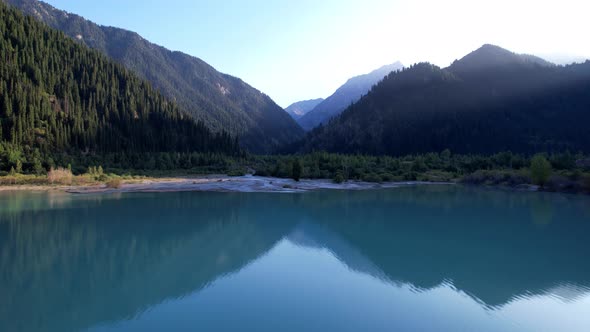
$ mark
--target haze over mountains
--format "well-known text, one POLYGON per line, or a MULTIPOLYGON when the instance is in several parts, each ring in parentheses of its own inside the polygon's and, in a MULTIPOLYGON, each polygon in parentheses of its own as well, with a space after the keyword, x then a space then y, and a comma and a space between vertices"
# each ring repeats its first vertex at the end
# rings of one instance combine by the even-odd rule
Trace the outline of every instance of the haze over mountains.
POLYGON ((399 61, 389 65, 386 65, 367 74, 354 77, 348 80, 344 85, 337 89, 335 93, 327 98, 313 109, 298 120, 298 123, 306 130, 310 130, 322 123, 339 114, 353 103, 357 101, 370 90, 372 86, 376 84, 380 81, 388 74, 394 71, 400 70, 404 67, 399 61))
POLYGON ((208 127, 215 131, 226 131, 233 135, 238 135, 243 146, 254 152, 269 152, 276 147, 302 137, 303 132, 295 122, 276 104, 266 95, 250 86, 238 78, 220 73, 202 60, 180 52, 173 52, 149 42, 134 32, 112 27, 100 26, 77 15, 59 10, 44 2, 35 0, 2 0, 52 27, 62 31, 79 42, 102 52, 149 81, 166 96, 171 98, 198 120, 202 120, 208 127))
POLYGON ((482 47, 475 51, 470 53, 461 59, 454 62, 450 68, 455 72, 481 72, 491 70, 504 68, 513 66, 532 67, 538 66, 543 67, 552 67, 556 65, 536 56, 525 54, 517 54, 497 46, 488 44, 482 45, 482 47))
POLYGON ((300 119, 302 117, 312 110, 324 100, 322 97, 317 99, 307 100, 294 103, 286 108, 285 111, 292 117, 296 120, 300 119))
POLYGON ((545 151, 590 151, 590 93, 590 62, 565 66, 556 66, 538 57, 516 54, 493 45, 485 45, 444 69, 427 63, 417 64, 400 72, 390 74, 364 97, 326 125, 316 129, 308 135, 303 143, 302 151, 324 150, 332 152, 400 155, 441 151, 447 148, 456 153, 477 153, 484 154, 506 151, 529 153, 545 151))

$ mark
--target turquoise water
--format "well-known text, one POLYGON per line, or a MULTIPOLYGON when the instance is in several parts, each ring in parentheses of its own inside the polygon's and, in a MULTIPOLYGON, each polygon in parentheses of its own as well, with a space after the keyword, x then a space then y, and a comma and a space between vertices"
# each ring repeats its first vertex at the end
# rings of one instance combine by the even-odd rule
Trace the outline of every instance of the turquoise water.
POLYGON ((590 197, 553 194, 525 193, 447 186, 423 186, 375 191, 341 192, 332 191, 297 194, 234 193, 175 193, 78 196, 52 193, 0 193, 0 331, 407 331, 590 331, 590 197))

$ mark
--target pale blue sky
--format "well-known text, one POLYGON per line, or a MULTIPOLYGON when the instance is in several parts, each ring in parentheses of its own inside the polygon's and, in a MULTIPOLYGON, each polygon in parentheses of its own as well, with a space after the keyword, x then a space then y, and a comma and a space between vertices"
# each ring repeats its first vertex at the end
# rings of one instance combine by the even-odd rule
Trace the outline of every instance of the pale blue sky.
POLYGON ((517 52, 534 53, 551 59, 561 55, 590 57, 590 44, 587 40, 590 23, 586 16, 590 9, 586 0, 535 1, 531 0, 499 0, 491 1, 461 0, 433 1, 423 0, 296 0, 235 0, 215 1, 193 0, 44 0, 54 6, 83 16, 99 24, 115 26, 135 31, 152 42, 199 57, 221 71, 239 77, 267 94, 284 107, 295 101, 328 96, 349 78, 399 60, 407 65, 420 61, 428 61, 443 67, 485 43, 493 43, 517 52))

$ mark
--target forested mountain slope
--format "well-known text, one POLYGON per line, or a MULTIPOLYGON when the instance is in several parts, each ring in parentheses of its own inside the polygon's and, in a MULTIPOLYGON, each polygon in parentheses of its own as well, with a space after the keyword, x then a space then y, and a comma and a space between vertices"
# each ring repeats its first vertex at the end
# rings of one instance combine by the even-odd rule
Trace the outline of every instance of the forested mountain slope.
POLYGON ((287 113, 267 96, 239 79, 219 72, 202 60, 180 52, 174 52, 145 40, 136 33, 118 28, 101 26, 87 20, 80 16, 59 10, 41 1, 33 0, 2 0, 16 7, 25 13, 61 31, 81 43, 102 52, 150 82, 165 95, 190 112, 193 117, 215 131, 227 131, 231 134, 239 136, 241 143, 247 148, 256 152, 269 152, 276 146, 287 143, 302 137, 303 131, 287 113))
POLYGON ((226 133, 213 134, 202 122, 197 122, 134 74, 95 51, 76 43, 62 33, 22 14, 0 2, 0 143, 2 150, 9 149, 11 154, 45 155, 71 153, 144 152, 189 152, 193 151, 235 153, 238 149, 237 142, 226 133))
POLYGON ((502 151, 529 153, 540 151, 590 151, 590 62, 560 67, 529 56, 520 56, 495 46, 486 45, 445 69, 423 62, 397 73, 392 73, 357 103, 350 107, 336 119, 310 133, 300 147, 302 151, 323 150, 337 152, 399 155, 448 150, 459 153, 491 153, 502 151))

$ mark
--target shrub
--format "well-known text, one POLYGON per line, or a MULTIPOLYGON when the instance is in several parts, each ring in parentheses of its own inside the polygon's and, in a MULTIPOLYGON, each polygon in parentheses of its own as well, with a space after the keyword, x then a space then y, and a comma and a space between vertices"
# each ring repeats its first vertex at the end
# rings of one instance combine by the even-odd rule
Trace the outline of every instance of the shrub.
POLYGON ((475 172, 464 176, 461 180, 462 183, 471 184, 476 184, 474 185, 481 184, 487 182, 488 176, 486 171, 477 171, 475 172))
POLYGON ((553 175, 546 181, 545 186, 546 189, 552 191, 577 191, 576 186, 576 182, 571 180, 566 177, 558 175, 553 175))
POLYGON ((270 176, 271 176, 271 174, 267 169, 263 168, 259 168, 258 170, 257 168, 254 175, 259 176, 265 177, 270 176))
POLYGON ((61 168, 56 168, 58 169, 51 168, 47 175, 47 177, 48 181, 52 184, 67 184, 67 185, 71 184, 73 179, 73 175, 71 171, 69 169, 61 168))
POLYGON ((23 166, 22 161, 18 160, 17 159, 16 166, 16 173, 21 174, 23 170, 23 166))
POLYGON ((374 173, 371 173, 364 175, 362 179, 363 181, 368 182, 378 183, 382 182, 382 180, 380 176, 374 173))
POLYGON ((546 184, 552 172, 552 167, 548 160, 544 156, 539 154, 533 157, 531 161, 531 165, 530 170, 532 179, 534 184, 540 185, 542 188, 546 184))
POLYGON ((416 181, 417 179, 417 173, 413 172, 406 172, 408 173, 404 173, 403 176, 404 181, 416 181))
POLYGON ((292 179, 293 179, 298 182, 300 180, 302 173, 302 169, 303 167, 300 160, 298 159, 297 159, 293 162, 292 166, 292 170, 291 175, 292 179))
POLYGON ((590 175, 584 175, 582 179, 582 186, 583 190, 590 193, 590 175))
POLYGON ((480 170, 465 176, 461 179, 461 183, 472 184, 505 185, 514 187, 519 185, 526 184, 530 183, 530 179, 526 176, 517 171, 494 171, 480 170))
POLYGON ((243 168, 231 168, 227 173, 228 176, 233 177, 238 177, 243 176, 246 174, 246 170, 243 168))
POLYGON ((346 180, 341 172, 337 172, 334 177, 333 180, 334 183, 340 184, 344 182, 346 180))
POLYGON ((440 171, 428 171, 418 176, 419 181, 432 182, 448 182, 452 180, 454 175, 448 172, 440 171))
POLYGON ((119 178, 113 178, 109 180, 106 183, 107 188, 117 189, 121 188, 122 184, 122 180, 119 178))
POLYGON ((390 182, 394 181, 395 177, 390 173, 383 173, 379 175, 384 182, 390 182))
POLYGON ((35 157, 33 164, 33 170, 35 174, 40 175, 45 171, 43 167, 40 159, 36 158, 35 157))

